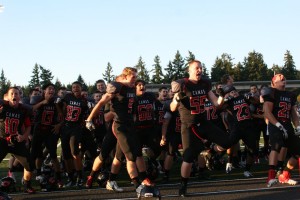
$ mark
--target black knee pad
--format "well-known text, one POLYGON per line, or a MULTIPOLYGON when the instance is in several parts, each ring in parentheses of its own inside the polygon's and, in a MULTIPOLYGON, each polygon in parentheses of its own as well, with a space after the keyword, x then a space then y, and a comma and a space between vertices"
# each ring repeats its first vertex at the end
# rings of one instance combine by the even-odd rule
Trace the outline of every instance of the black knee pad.
POLYGON ((193 153, 195 152, 191 150, 193 149, 187 148, 184 153, 183 156, 183 161, 188 163, 192 163, 196 157, 195 153, 193 153))

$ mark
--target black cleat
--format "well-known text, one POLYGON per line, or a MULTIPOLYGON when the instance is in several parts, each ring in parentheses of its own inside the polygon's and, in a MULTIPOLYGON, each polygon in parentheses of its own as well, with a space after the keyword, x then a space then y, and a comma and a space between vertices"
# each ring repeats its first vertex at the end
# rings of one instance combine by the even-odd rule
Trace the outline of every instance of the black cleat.
POLYGON ((179 196, 184 197, 188 196, 187 195, 187 186, 181 185, 179 189, 179 196))

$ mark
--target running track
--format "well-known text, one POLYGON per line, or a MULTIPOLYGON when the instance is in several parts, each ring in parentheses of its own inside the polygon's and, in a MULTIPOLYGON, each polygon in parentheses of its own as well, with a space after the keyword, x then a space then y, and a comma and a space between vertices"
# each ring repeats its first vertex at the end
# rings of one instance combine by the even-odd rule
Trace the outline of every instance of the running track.
MULTIPOLYGON (((202 181, 190 182, 188 189, 189 197, 183 198, 177 195, 179 184, 162 184, 158 185, 161 191, 162 199, 190 199, 213 200, 244 200, 248 199, 263 200, 278 200, 287 199, 289 200, 300 199, 300 185, 292 186, 284 185, 279 183, 270 188, 266 188, 266 177, 261 178, 240 179, 224 180, 202 181)), ((102 189, 89 189, 61 191, 44 193, 40 192, 34 195, 20 194, 10 195, 15 200, 48 200, 52 199, 57 200, 65 200, 102 199, 108 199, 106 200, 118 199, 123 200, 128 199, 137 199, 133 187, 124 187, 125 191, 122 193, 116 193, 102 189)), ((298 175, 295 179, 299 181, 298 175)))

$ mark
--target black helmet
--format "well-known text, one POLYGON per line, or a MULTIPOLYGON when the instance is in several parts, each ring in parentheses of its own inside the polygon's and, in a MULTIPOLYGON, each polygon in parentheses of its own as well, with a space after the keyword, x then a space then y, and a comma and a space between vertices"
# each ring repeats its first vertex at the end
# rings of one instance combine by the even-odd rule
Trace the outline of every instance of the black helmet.
POLYGON ((226 85, 222 86, 222 88, 224 92, 224 94, 227 94, 234 90, 236 90, 236 88, 232 85, 226 85))
POLYGON ((148 199, 146 200, 155 199, 161 199, 161 197, 160 192, 158 188, 154 186, 144 186, 141 190, 139 194, 138 195, 138 199, 148 199))
POLYGON ((1 186, 0 190, 4 192, 14 192, 16 191, 15 184, 15 180, 11 177, 8 176, 1 179, 1 186))

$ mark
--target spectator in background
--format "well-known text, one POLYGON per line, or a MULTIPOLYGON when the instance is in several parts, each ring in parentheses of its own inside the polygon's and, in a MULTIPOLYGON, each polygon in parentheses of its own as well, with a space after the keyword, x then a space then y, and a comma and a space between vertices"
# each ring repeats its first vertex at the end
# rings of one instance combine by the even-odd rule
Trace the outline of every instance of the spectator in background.
POLYGON ((106 93, 106 85, 104 80, 100 79, 101 80, 97 80, 96 83, 96 87, 99 92, 103 94, 106 93))

